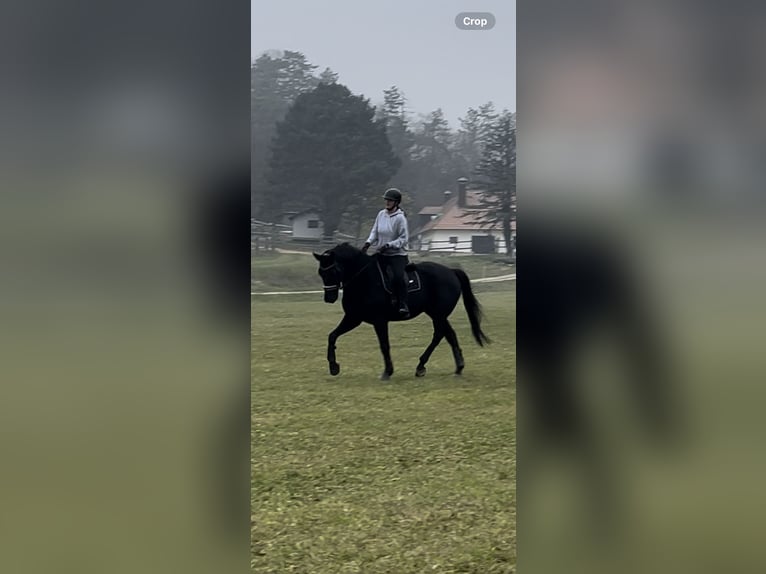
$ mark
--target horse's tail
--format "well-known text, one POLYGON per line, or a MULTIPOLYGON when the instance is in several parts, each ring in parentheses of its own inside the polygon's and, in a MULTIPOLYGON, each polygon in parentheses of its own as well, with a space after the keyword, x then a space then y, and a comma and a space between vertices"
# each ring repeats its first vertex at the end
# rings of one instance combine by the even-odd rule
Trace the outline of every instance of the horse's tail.
POLYGON ((466 273, 460 269, 453 269, 460 282, 464 305, 470 322, 472 333, 475 339, 480 346, 491 342, 487 335, 481 329, 482 309, 471 288, 470 280, 466 273))

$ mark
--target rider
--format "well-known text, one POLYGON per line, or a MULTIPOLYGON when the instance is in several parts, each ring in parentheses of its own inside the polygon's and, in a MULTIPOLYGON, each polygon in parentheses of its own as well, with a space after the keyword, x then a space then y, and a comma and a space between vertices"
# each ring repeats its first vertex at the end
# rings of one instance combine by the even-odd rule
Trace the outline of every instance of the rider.
POLYGON ((393 275, 393 289, 399 302, 399 315, 406 318, 409 314, 407 303, 407 283, 405 269, 408 259, 406 249, 408 242, 408 225, 405 213, 399 208, 402 198, 401 192, 395 188, 390 188, 384 192, 385 208, 379 212, 373 225, 368 239, 361 250, 365 253, 374 242, 378 247, 378 253, 384 256, 379 258, 384 267, 390 267, 393 275))

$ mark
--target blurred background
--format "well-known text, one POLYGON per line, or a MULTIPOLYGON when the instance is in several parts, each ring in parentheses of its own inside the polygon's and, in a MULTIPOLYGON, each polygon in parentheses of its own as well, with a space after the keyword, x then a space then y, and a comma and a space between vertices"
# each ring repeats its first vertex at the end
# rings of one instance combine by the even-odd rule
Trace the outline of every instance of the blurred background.
POLYGON ((766 430, 761 412, 765 399, 763 353, 766 234, 762 219, 766 133, 764 129, 764 9, 756 3, 668 2, 542 2, 518 2, 519 267, 518 272, 519 567, 521 572, 669 572, 764 571, 766 556, 757 534, 766 502, 761 487, 766 477, 766 463, 761 446, 766 430))
POLYGON ((93 3, 9 2, 0 7, 0 106, 1 240, 0 447, 3 453, 0 571, 13 572, 177 572, 246 571, 248 564, 248 491, 249 255, 247 247, 249 203, 249 5, 171 2, 93 3))

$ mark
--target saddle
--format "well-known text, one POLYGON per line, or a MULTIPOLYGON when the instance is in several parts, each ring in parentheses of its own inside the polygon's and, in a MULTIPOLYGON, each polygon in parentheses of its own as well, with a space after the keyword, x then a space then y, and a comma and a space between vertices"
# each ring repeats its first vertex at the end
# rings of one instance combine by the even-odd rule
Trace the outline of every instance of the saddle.
MULTIPOLYGON (((408 293, 413 292, 420 291, 422 287, 419 273, 414 263, 408 263, 405 268, 405 272, 407 279, 408 293)), ((384 289, 387 293, 393 295, 393 291, 391 289, 391 284, 392 278, 390 272, 384 272, 379 260, 376 263, 378 271, 380 275, 384 289)))

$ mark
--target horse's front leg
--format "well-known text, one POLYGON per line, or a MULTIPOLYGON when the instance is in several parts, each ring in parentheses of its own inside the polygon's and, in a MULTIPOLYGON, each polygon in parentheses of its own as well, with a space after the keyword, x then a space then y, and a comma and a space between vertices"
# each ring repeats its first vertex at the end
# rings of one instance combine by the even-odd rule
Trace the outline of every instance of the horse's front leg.
POLYGON ((339 336, 352 330, 361 324, 361 320, 353 318, 345 314, 341 321, 335 329, 328 335, 328 341, 327 358, 329 365, 330 374, 334 376, 339 374, 340 370, 340 366, 336 361, 335 348, 335 344, 339 336))
POLYGON ((380 349, 383 355, 384 361, 384 370, 381 376, 381 380, 389 380, 394 371, 394 369, 390 355, 390 349, 388 329, 388 322, 382 322, 374 324, 374 328, 379 341, 380 349))

